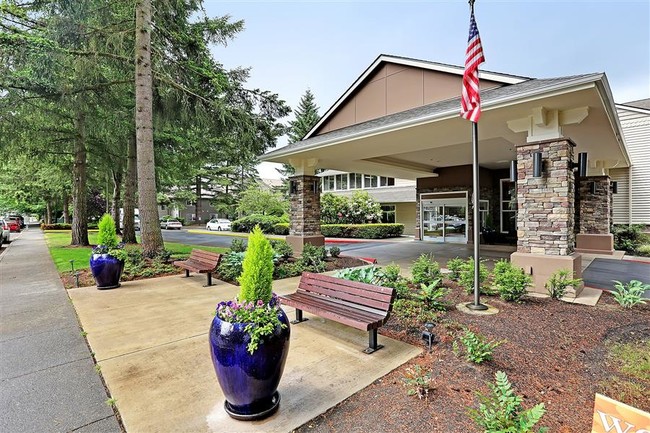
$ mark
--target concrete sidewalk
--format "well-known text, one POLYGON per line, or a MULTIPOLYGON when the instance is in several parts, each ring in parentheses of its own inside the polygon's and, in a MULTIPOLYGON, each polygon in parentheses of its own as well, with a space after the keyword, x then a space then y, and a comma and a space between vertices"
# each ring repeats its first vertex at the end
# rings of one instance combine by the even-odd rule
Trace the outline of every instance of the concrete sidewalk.
POLYGON ((51 259, 41 231, 37 229, 30 229, 12 237, 13 241, 0 258, 0 431, 13 433, 56 432, 120 433, 121 429, 112 409, 105 403, 108 398, 102 382, 95 370, 93 360, 78 323, 76 315, 51 259))

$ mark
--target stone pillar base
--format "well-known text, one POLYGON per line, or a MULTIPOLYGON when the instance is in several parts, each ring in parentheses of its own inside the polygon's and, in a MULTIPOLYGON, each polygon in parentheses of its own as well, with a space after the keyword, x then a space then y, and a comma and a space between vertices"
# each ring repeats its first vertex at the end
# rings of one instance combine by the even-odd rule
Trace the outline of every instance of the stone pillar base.
MULTIPOLYGON (((516 266, 524 269, 525 273, 532 276, 533 282, 533 286, 529 289, 536 293, 547 294, 545 284, 553 273, 561 269, 567 269, 573 271, 574 278, 581 278, 582 268, 582 257, 580 253, 574 253, 568 256, 547 255, 515 252, 510 257, 511 263, 516 266)), ((572 297, 577 297, 581 292, 585 285, 581 285, 572 289, 568 289, 565 296, 572 297)))
POLYGON ((325 244, 323 235, 300 236, 298 235, 286 235, 286 240, 292 248, 295 254, 298 255, 302 253, 303 247, 306 244, 311 244, 315 246, 322 246, 325 244))
POLYGON ((581 253, 600 254, 612 255, 614 252, 614 236, 610 233, 605 234, 577 234, 576 243, 576 251, 581 253))

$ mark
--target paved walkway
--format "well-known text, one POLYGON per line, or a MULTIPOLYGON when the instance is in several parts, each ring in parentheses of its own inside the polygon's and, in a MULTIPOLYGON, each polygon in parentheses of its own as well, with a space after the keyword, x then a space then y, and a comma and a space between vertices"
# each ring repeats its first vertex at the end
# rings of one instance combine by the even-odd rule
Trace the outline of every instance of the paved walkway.
POLYGON ((0 257, 0 432, 17 433, 52 432, 119 433, 121 430, 112 409, 105 403, 108 397, 101 380, 94 368, 93 360, 78 323, 75 312, 65 290, 61 284, 40 230, 31 229, 13 237, 13 241, 0 257))

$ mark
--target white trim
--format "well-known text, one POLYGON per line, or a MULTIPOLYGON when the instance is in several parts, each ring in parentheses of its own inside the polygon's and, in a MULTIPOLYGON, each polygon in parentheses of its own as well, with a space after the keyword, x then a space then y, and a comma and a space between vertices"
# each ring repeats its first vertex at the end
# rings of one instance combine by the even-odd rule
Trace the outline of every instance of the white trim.
MULTIPOLYGON (((419 194, 419 199, 420 215, 419 219, 420 237, 420 241, 425 241, 423 218, 424 211, 423 209, 423 199, 422 196, 427 195, 446 195, 453 194, 464 195, 464 197, 446 198, 437 199, 433 198, 428 198, 424 200, 438 200, 444 202, 446 200, 464 200, 465 214, 465 233, 463 242, 450 242, 453 243, 462 243, 467 244, 469 240, 469 227, 468 223, 469 213, 469 199, 468 190, 459 190, 455 191, 428 192, 419 194)), ((443 228, 442 243, 447 243, 446 238, 444 219, 443 221, 443 228)), ((443 203, 443 210, 446 205, 443 203)))
MULTIPOLYGON (((504 219, 503 216, 504 212, 513 213, 516 215, 518 210, 517 209, 513 210, 503 210, 503 202, 504 204, 503 195, 503 185, 504 181, 515 184, 515 194, 516 192, 516 182, 512 182, 509 178, 499 179, 499 221, 500 219, 499 226, 499 233, 505 234, 510 232, 503 230, 503 223, 504 219)), ((516 229, 516 223, 515 225, 515 231, 516 229)), ((515 201, 516 203, 516 196, 515 201)))
POLYGON ((629 106, 624 104, 615 103, 615 107, 618 109, 626 110, 643 114, 650 114, 650 109, 646 109, 642 108, 629 106))
MULTIPOLYGON (((387 62, 453 74, 462 76, 464 72, 464 67, 428 62, 415 59, 409 59, 381 54, 353 83, 336 101, 319 120, 313 128, 304 136, 302 140, 310 138, 315 131, 336 111, 361 84, 368 76, 372 74, 379 65, 383 62, 387 62)), ((516 84, 528 80, 529 78, 510 75, 504 75, 499 73, 479 71, 479 79, 499 82, 505 84, 516 84)))
MULTIPOLYGON (((284 147, 266 154, 274 158, 296 153, 321 149, 335 144, 339 144, 380 134, 425 124, 459 117, 460 106, 453 109, 425 116, 375 128, 370 130, 362 131, 342 137, 332 138, 312 146, 296 149, 284 147)), ((582 90, 594 87, 594 83, 602 79, 602 74, 599 79, 592 76, 577 79, 568 83, 564 82, 553 86, 505 97, 482 104, 482 112, 539 99, 543 97, 550 97, 582 90)), ((259 160, 267 161, 266 155, 262 155, 259 160)))

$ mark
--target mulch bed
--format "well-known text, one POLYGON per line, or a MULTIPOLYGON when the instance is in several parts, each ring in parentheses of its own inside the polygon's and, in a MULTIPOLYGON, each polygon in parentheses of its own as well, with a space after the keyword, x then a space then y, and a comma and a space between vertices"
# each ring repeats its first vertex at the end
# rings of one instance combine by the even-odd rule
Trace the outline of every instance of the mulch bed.
MULTIPOLYGON (((447 312, 435 329, 436 342, 431 353, 426 352, 299 428, 295 433, 318 432, 366 432, 370 433, 395 432, 479 432, 478 426, 467 416, 467 409, 479 407, 476 392, 488 393, 487 382, 494 382, 494 373, 500 370, 506 372, 517 394, 523 396, 525 409, 543 401, 548 411, 537 426, 548 426, 550 432, 569 433, 583 433, 591 430, 595 392, 599 392, 645 411, 650 411, 650 382, 624 376, 607 353, 608 345, 617 342, 641 342, 650 340, 650 305, 638 306, 630 310, 623 310, 607 292, 595 307, 567 303, 547 298, 526 298, 523 304, 507 303, 495 297, 482 297, 483 301, 499 309, 500 313, 490 316, 472 316, 454 309, 447 312), (470 363, 452 353, 452 343, 459 330, 459 323, 492 339, 508 341, 495 349, 493 360, 479 365, 470 363), (408 395, 403 382, 405 370, 416 364, 433 371, 433 389, 427 401, 408 395)), ((420 329, 406 329, 392 316, 387 325, 380 329, 381 334, 424 347, 420 329)), ((472 297, 455 288, 448 299, 455 304, 472 301, 472 297)))

